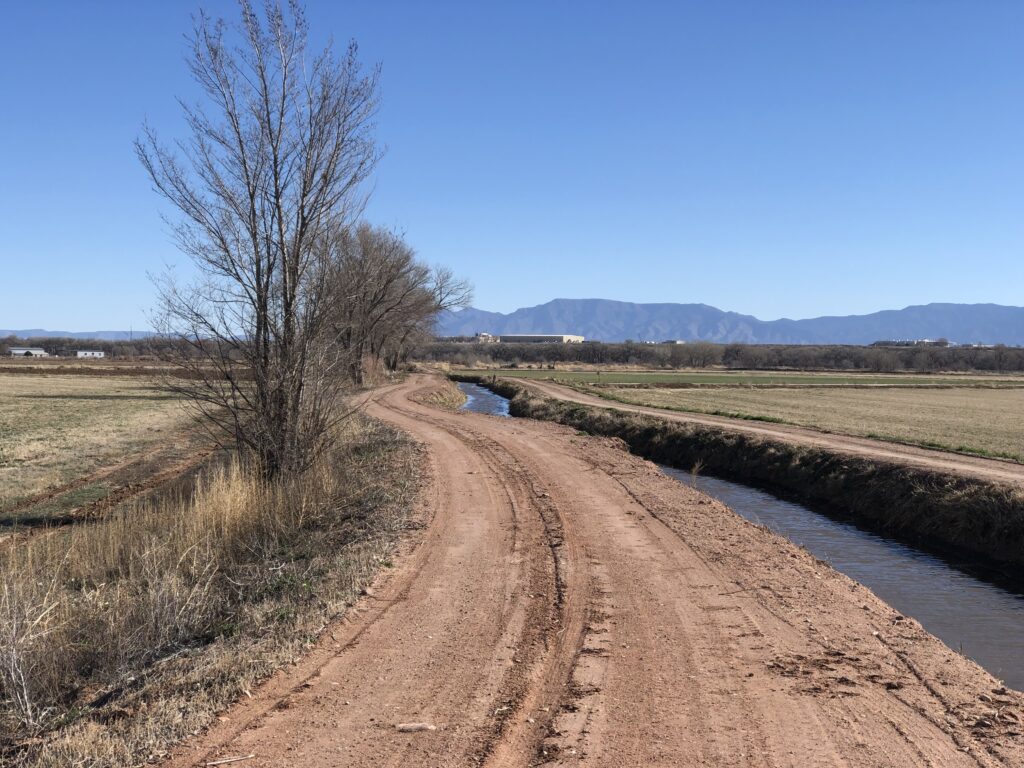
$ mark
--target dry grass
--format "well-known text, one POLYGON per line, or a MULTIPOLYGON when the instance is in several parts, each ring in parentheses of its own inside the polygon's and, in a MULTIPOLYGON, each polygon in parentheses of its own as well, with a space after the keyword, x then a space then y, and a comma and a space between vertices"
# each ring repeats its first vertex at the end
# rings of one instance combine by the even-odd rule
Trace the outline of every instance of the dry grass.
POLYGON ((124 358, 120 357, 108 357, 100 359, 55 357, 43 358, 11 358, 0 358, 0 372, 61 374, 66 373, 81 373, 87 375, 139 375, 170 371, 174 368, 169 364, 153 357, 124 358))
POLYGON ((457 411, 466 401, 466 396, 453 381, 446 378, 437 380, 437 384, 428 390, 415 396, 418 402, 428 406, 450 411, 457 411))
POLYGON ((836 433, 879 438, 944 449, 1024 460, 1024 390, 963 388, 943 389, 730 389, 693 390, 610 388, 586 390, 624 402, 695 412, 725 415, 799 425, 836 433))
POLYGON ((3 695, 3 764, 34 766, 132 766, 162 754, 168 744, 206 726, 216 713, 280 664, 293 659, 346 605, 387 558, 406 521, 419 473, 415 448, 388 429, 362 418, 351 421, 339 448, 302 477, 267 485, 237 463, 208 471, 189 498, 166 499, 121 510, 106 521, 34 538, 0 553, 0 689, 3 695))
POLYGON ((189 418, 180 401, 141 378, 82 376, 46 376, 26 374, 0 374, 0 512, 24 499, 83 476, 161 443, 187 426, 189 418))

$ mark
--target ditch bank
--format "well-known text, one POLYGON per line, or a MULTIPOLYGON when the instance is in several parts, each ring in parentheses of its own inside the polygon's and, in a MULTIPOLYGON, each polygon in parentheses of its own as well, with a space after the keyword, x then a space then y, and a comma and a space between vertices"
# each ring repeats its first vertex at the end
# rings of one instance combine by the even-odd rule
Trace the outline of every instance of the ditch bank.
POLYGON ((970 570, 986 570, 986 575, 1020 588, 1024 585, 1024 489, 856 456, 701 425, 672 422, 655 417, 543 398, 508 380, 450 374, 452 380, 476 383, 510 400, 510 415, 557 422, 591 434, 622 439, 636 455, 686 471, 697 467, 701 472, 760 488, 895 539, 954 561, 970 570))

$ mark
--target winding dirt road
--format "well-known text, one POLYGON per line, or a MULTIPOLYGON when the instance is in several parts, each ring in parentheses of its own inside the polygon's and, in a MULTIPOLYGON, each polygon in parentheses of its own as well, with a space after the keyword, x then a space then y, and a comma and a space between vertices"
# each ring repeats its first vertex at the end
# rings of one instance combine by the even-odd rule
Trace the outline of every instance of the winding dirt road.
POLYGON ((300 664, 276 677, 170 762, 183 768, 241 756, 243 768, 337 766, 865 766, 1024 766, 1024 700, 853 582, 777 536, 659 473, 654 466, 626 453, 616 441, 582 437, 558 425, 435 410, 415 402, 416 393, 437 384, 419 375, 375 395, 367 410, 412 434, 425 448, 429 482, 422 495, 422 528, 367 597, 300 664))
POLYGON ((926 469, 997 482, 1024 484, 1024 464, 959 454, 878 440, 823 432, 808 428, 678 411, 613 401, 549 381, 510 379, 515 383, 546 397, 592 406, 655 416, 672 421, 715 427, 782 441, 826 449, 832 452, 869 457, 926 469))

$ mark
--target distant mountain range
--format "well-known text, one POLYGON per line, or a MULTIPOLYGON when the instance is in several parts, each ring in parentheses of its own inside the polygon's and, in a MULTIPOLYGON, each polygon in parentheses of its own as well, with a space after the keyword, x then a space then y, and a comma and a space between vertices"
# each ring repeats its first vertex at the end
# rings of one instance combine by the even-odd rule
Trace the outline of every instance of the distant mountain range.
POLYGON ((91 339, 96 340, 123 341, 131 339, 144 339, 157 334, 147 331, 118 331, 114 330, 104 331, 73 332, 65 331, 53 331, 42 329, 32 329, 10 330, 0 329, 0 338, 15 336, 22 339, 33 338, 65 338, 86 340, 91 339))
POLYGON ((943 338, 959 343, 1024 345, 1024 308, 991 304, 966 304, 936 303, 862 315, 821 317, 801 320, 783 319, 768 321, 702 304, 640 304, 601 299, 556 299, 544 304, 504 314, 471 308, 446 314, 439 321, 437 331, 439 336, 470 336, 482 331, 494 334, 544 333, 577 334, 599 341, 656 341, 672 339, 765 344, 869 344, 877 340, 943 338))
MULTIPOLYGON (((497 335, 539 333, 580 334, 591 340, 618 341, 704 340, 718 342, 797 344, 869 344, 877 340, 943 338, 959 343, 1024 345, 1024 308, 991 304, 936 303, 863 315, 831 316, 799 320, 782 319, 765 322, 750 315, 724 311, 705 304, 640 304, 601 299, 556 299, 536 307, 522 308, 506 314, 470 308, 441 316, 436 332, 441 336, 471 336, 481 331, 497 335)), ((22 338, 49 337, 121 341, 131 338, 141 339, 156 335, 148 331, 104 331, 74 332, 39 329, 0 330, 0 338, 12 335, 22 338)))

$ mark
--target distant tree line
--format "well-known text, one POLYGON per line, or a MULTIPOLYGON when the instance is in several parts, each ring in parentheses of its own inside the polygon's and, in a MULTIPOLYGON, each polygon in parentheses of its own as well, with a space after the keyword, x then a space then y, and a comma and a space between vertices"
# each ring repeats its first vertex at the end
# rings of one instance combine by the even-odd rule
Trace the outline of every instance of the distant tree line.
POLYGON ((23 347, 42 348, 48 355, 64 357, 74 357, 78 350, 94 350, 103 351, 106 356, 115 358, 136 359, 156 358, 161 348, 167 346, 167 341, 156 338, 124 340, 79 339, 67 337, 31 337, 23 338, 11 335, 0 339, 0 356, 8 356, 12 347, 23 347))
POLYGON ((533 366, 558 363, 603 365, 624 364, 660 368, 705 368, 719 366, 735 369, 769 370, 773 369, 842 370, 873 372, 936 372, 941 371, 1024 372, 1024 348, 1000 346, 988 347, 894 347, 831 345, 757 345, 698 342, 683 344, 592 343, 578 345, 560 344, 483 344, 448 342, 420 344, 412 353, 412 359, 427 362, 446 362, 454 365, 533 366))

